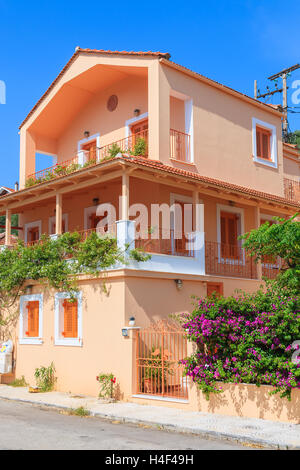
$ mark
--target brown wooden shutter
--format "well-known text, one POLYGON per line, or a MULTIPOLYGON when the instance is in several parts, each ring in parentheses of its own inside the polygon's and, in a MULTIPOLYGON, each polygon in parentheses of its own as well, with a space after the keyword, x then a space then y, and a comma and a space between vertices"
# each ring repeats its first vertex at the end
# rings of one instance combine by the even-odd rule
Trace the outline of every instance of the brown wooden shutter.
POLYGON ((271 159, 271 133, 269 130, 258 127, 256 129, 256 137, 257 153, 257 157, 269 160, 271 159))
POLYGON ((207 282, 207 297, 211 296, 214 292, 218 296, 224 295, 223 294, 223 283, 221 283, 207 282))
POLYGON ((62 334, 65 338, 77 338, 78 336, 78 301, 72 302, 68 300, 65 300, 63 304, 64 314, 64 330, 62 334))
POLYGON ((30 301, 27 303, 28 317, 28 329, 26 333, 26 336, 31 337, 38 337, 39 335, 39 301, 30 301))

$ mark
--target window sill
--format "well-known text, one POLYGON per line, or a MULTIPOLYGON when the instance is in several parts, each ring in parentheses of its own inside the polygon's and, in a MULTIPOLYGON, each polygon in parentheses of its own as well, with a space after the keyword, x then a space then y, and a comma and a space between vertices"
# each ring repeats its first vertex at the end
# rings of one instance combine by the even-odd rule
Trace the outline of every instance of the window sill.
POLYGON ((182 164, 195 167, 196 166, 194 162, 189 162, 181 160, 173 159, 175 158, 170 158, 170 161, 178 163, 182 163, 182 164))
POLYGON ((82 339, 78 338, 71 338, 67 339, 55 339, 54 344, 56 346, 63 346, 82 347, 82 339))
POLYGON ((254 163, 256 163, 269 167, 274 168, 276 169, 278 165, 277 164, 274 160, 269 160, 261 158, 255 156, 251 157, 253 158, 254 163))
POLYGON ((22 345, 26 345, 26 344, 30 345, 43 344, 43 339, 39 338, 20 338, 19 340, 19 344, 22 345))

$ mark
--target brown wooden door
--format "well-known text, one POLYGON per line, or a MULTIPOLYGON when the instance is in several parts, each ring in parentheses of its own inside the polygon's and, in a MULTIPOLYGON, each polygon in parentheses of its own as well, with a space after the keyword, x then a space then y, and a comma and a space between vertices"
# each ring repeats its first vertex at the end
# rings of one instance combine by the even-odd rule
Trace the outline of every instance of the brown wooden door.
MULTIPOLYGON (((139 138, 143 138, 147 143, 148 139, 148 120, 144 120, 136 124, 131 127, 132 140, 131 147, 133 151, 135 146, 139 138)), ((147 155, 147 151, 145 155, 146 156, 147 155)))
POLYGON ((240 250, 238 246, 238 239, 237 241, 238 233, 238 221, 239 219, 237 215, 233 213, 221 211, 221 256, 224 258, 231 258, 238 259, 240 254, 239 252, 240 250))
POLYGON ((97 151, 96 141, 94 140, 92 141, 87 143, 82 146, 82 150, 84 150, 86 154, 86 161, 96 161, 96 149, 97 151))
POLYGON ((28 232, 28 242, 33 242, 39 240, 39 227, 32 227, 28 232))

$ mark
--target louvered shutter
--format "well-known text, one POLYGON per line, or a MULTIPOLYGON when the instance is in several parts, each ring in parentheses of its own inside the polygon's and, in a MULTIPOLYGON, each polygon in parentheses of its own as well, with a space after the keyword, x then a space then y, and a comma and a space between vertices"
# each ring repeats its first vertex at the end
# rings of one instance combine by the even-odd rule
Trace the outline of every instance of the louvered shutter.
POLYGON ((66 300, 65 300, 63 304, 64 314, 64 329, 63 333, 62 333, 65 338, 77 338, 78 336, 78 303, 77 301, 73 302, 66 300))
POLYGON ((39 335, 39 301, 30 301, 27 303, 28 317, 28 329, 26 333, 26 336, 31 337, 38 337, 39 335))

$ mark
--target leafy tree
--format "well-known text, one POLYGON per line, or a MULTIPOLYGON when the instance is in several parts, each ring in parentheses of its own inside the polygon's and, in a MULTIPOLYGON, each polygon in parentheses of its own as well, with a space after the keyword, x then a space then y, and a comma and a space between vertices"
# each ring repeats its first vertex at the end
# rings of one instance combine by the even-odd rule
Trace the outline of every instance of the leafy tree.
POLYGON ((299 293, 300 289, 300 222, 296 219, 298 214, 286 220, 278 217, 273 217, 279 222, 274 224, 267 222, 262 225, 257 229, 251 231, 240 237, 244 241, 243 246, 249 255, 255 257, 255 261, 261 260, 265 257, 281 257, 283 264, 280 273, 276 280, 279 286, 288 288, 299 293))
POLYGON ((138 262, 145 261, 151 257, 135 249, 130 251, 130 246, 126 246, 124 252, 118 247, 116 238, 108 236, 100 237, 94 231, 83 242, 80 233, 64 233, 56 239, 51 239, 45 235, 39 242, 33 245, 25 245, 21 240, 12 248, 6 248, 0 252, 0 327, 6 327, 12 323, 16 317, 15 310, 19 296, 24 292, 24 286, 27 280, 37 281, 45 286, 68 292, 73 296, 78 289, 77 284, 78 275, 84 274, 97 276, 119 263, 127 263, 128 257, 138 262))
POLYGON ((297 146, 300 151, 300 130, 297 130, 288 134, 287 139, 288 143, 292 144, 297 145, 297 146))
MULTIPOLYGON (((13 214, 11 217, 11 220, 12 226, 18 226, 18 216, 17 214, 13 214)), ((6 221, 5 220, 5 216, 0 216, 0 225, 5 225, 6 221)), ((18 231, 14 229, 12 230, 12 234, 17 235, 18 235, 18 231)), ((5 230, 5 228, 1 228, 0 226, 0 233, 3 233, 5 230)))

